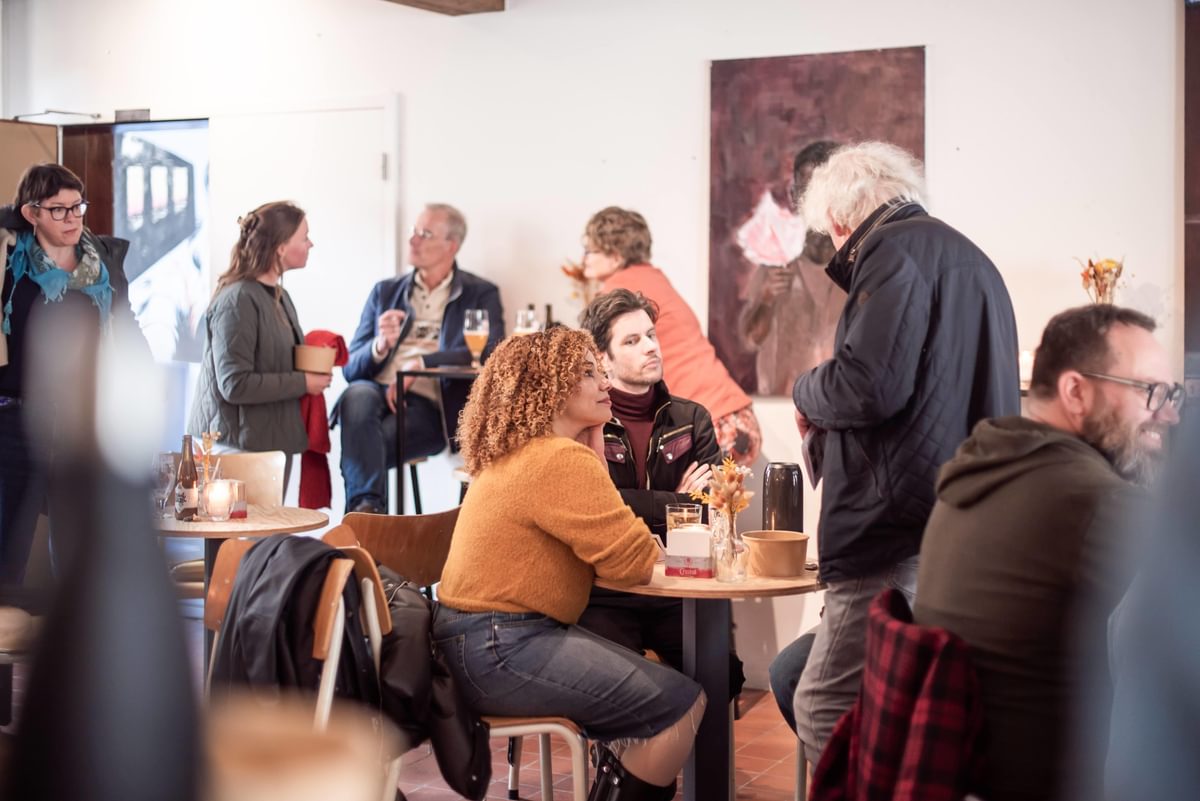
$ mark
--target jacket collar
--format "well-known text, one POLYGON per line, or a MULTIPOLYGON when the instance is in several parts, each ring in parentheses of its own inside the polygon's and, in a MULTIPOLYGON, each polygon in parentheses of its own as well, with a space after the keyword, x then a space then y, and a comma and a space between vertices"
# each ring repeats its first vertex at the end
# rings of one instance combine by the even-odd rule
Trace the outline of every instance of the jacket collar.
POLYGON ((854 269, 861 246, 874 231, 890 222, 925 214, 925 209, 917 202, 895 198, 883 204, 870 214, 855 230, 835 255, 825 271, 836 285, 844 291, 849 291, 854 269))
MULTIPOLYGON (((460 270, 456 260, 452 264, 450 275, 450 293, 447 302, 452 302, 461 296, 463 289, 463 283, 460 270)), ((413 290, 416 284, 417 271, 414 267, 405 277, 408 285, 404 287, 404 297, 406 302, 410 301, 413 290)))

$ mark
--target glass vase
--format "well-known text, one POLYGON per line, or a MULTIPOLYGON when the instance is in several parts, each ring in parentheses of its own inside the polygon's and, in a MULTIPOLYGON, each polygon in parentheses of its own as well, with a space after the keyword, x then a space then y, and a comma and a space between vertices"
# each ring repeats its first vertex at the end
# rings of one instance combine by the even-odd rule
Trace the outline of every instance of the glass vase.
POLYGON ((724 510, 718 510, 710 507, 709 516, 712 531, 710 542, 714 576, 718 581, 729 582, 741 582, 746 579, 748 555, 747 547, 737 530, 736 515, 730 515, 724 510))

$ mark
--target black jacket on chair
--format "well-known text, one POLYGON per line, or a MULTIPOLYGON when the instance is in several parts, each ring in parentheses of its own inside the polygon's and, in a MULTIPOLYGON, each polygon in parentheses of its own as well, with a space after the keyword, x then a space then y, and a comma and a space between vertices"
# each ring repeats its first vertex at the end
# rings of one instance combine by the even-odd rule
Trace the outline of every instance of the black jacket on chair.
MULTIPOLYGON (((429 636, 430 609, 424 598, 395 600, 390 604, 394 629, 382 642, 381 669, 377 674, 360 615, 361 600, 357 581, 350 580, 343 591, 346 612, 343 648, 335 682, 336 697, 358 701, 386 714, 406 736, 409 749, 430 737, 440 769, 450 788, 467 798, 482 799, 490 782, 491 770, 487 728, 459 700, 446 668, 432 652, 429 636)), ((330 561, 340 557, 337 550, 314 538, 275 535, 258 542, 246 555, 239 567, 213 664, 213 689, 243 684, 274 692, 281 687, 317 690, 322 663, 312 657, 313 638, 312 623, 330 561)), ((384 581, 389 597, 397 597, 396 580, 384 581)))
MULTIPOLYGON (((323 663, 312 656, 313 640, 312 623, 330 562, 339 557, 337 550, 314 538, 276 535, 263 539, 247 552, 239 567, 214 658, 212 688, 246 685, 258 688, 300 688, 316 692, 323 663)), ((343 593, 346 616, 343 648, 334 688, 337 697, 353 699, 380 710, 379 684, 370 650, 360 619, 360 593, 356 582, 349 580, 343 593)))

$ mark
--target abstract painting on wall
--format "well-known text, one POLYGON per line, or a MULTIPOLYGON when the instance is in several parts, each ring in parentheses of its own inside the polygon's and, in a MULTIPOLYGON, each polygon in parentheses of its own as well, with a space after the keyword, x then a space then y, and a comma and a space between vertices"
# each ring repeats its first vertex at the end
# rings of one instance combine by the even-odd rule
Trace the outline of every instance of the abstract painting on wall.
POLYGON ((831 356, 835 329, 845 296, 823 272, 834 251, 827 237, 810 231, 795 210, 794 164, 837 145, 871 139, 892 142, 924 160, 924 47, 712 62, 711 84, 709 337, 731 374, 747 393, 769 396, 789 396, 796 377, 831 356))

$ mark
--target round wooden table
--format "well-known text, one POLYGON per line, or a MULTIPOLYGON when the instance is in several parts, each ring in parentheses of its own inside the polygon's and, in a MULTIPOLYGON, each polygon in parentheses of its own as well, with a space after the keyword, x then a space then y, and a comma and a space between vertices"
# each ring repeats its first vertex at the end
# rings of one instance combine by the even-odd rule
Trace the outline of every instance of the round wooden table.
POLYGON ((234 518, 224 521, 201 520, 193 521, 181 521, 174 518, 160 518, 155 521, 157 532, 160 536, 205 539, 204 576, 206 590, 217 552, 222 542, 231 538, 263 537, 279 533, 297 533, 319 529, 328 524, 328 515, 318 510, 292 507, 249 504, 246 518, 234 518))
POLYGON ((731 648, 731 600, 802 594, 823 589, 816 570, 806 570, 803 575, 789 578, 770 578, 750 576, 743 582, 732 583, 702 578, 666 576, 664 564, 658 563, 650 584, 619 588, 600 579, 595 583, 599 586, 639 595, 681 598, 683 602, 684 672, 701 684, 709 700, 692 751, 684 768, 684 797, 686 801, 695 801, 700 798, 733 798, 732 775, 732 744, 729 721, 729 655, 731 648), (715 788, 727 788, 723 793, 715 788))

